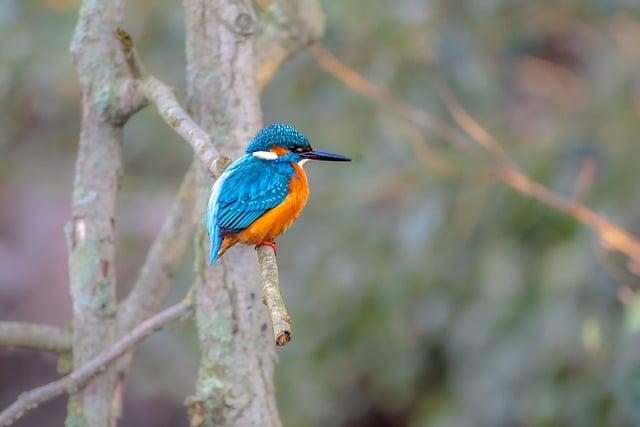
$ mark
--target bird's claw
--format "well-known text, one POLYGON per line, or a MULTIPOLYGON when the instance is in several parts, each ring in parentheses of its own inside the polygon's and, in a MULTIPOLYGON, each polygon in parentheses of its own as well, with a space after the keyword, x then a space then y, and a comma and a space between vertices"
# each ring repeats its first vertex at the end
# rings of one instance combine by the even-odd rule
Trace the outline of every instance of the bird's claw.
POLYGON ((264 241, 257 244, 256 243, 255 249, 257 250, 259 247, 264 246, 268 246, 272 248, 274 252, 274 255, 277 255, 277 246, 275 241, 264 241))

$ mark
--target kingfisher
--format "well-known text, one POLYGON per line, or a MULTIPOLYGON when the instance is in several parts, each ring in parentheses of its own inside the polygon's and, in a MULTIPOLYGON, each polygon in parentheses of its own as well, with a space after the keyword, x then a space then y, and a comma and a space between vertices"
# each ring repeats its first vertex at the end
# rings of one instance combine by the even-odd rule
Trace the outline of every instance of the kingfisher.
POLYGON ((221 174, 212 187, 205 216, 205 226, 209 235, 210 249, 209 263, 213 264, 231 247, 238 243, 254 245, 258 247, 268 245, 276 251, 275 239, 286 231, 299 216, 307 202, 309 194, 308 180, 303 165, 310 160, 336 161, 345 162, 351 159, 338 154, 313 149, 308 139, 299 131, 288 125, 277 123, 260 130, 247 146, 246 154, 234 162, 221 174))

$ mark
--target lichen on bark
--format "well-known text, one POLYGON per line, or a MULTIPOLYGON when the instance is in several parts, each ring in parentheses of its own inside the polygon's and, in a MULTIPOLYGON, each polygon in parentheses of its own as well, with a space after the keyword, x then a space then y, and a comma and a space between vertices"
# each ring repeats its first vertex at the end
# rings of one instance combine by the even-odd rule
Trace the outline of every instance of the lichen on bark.
MULTIPOLYGON (((253 248, 233 248, 216 266, 206 267, 207 249, 201 228, 196 235, 196 251, 201 254, 197 256, 195 293, 196 301, 196 317, 202 355, 195 395, 188 400, 191 425, 218 426, 235 426, 242 425, 277 426, 281 424, 277 410, 273 382, 275 355, 270 330, 260 327, 268 322, 267 312, 261 301, 261 281, 253 248)), ((262 122, 256 73, 254 45, 256 29, 256 18, 250 1, 229 2, 220 0, 184 0, 187 34, 187 78, 188 106, 193 118, 211 135, 218 150, 235 158, 241 155, 247 142, 261 126, 262 122)), ((202 215, 212 181, 208 173, 201 166, 197 178, 199 193, 199 211, 202 215)))
MULTIPOLYGON (((72 204, 72 217, 68 228, 70 288, 73 304, 73 367, 82 366, 115 340, 116 291, 115 274, 115 204, 122 168, 122 126, 128 117, 141 106, 140 97, 128 92, 121 71, 121 63, 112 33, 123 20, 124 0, 84 0, 81 5, 78 21, 70 48, 73 55, 82 89, 82 126, 80 135, 72 204)), ((85 388, 70 396, 66 426, 110 427, 115 424, 112 407, 112 397, 115 381, 114 374, 110 370, 92 380, 85 388)))

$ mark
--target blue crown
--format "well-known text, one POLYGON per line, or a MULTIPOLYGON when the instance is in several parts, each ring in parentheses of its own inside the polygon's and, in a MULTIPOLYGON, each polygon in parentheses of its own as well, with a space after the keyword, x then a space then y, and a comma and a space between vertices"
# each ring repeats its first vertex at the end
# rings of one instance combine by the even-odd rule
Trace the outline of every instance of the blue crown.
POLYGON ((247 154, 259 151, 268 151, 275 146, 286 148, 293 151, 297 147, 311 147, 308 139, 300 132, 294 128, 285 124, 277 123, 269 126, 259 131, 255 137, 250 142, 246 150, 247 154))

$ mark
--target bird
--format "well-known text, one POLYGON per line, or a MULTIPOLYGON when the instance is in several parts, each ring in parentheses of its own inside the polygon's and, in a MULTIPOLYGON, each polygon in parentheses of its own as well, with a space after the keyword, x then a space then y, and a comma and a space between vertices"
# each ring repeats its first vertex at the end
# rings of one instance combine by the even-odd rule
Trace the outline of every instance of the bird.
POLYGON ((347 162, 352 160, 336 153, 313 149, 305 135, 288 124, 275 123, 259 131, 246 147, 246 154, 235 161, 220 175, 211 188, 204 221, 210 244, 209 265, 213 264, 231 247, 238 243, 253 245, 257 248, 264 245, 272 247, 275 253, 277 249, 275 239, 284 233, 300 215, 307 202, 309 194, 308 180, 302 165, 311 160, 347 162))

